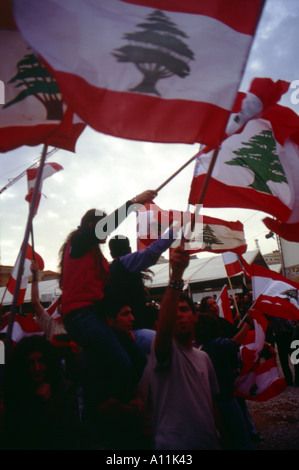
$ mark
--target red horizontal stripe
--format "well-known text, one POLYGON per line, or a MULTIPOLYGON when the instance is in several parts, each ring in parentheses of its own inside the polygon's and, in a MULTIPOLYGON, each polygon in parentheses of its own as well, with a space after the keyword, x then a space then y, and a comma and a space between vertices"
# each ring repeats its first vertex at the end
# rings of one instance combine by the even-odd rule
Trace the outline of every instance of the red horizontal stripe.
POLYGON ((59 124, 47 124, 1 127, 0 130, 0 152, 6 152, 15 149, 24 145, 31 146, 35 146, 43 143, 74 152, 77 139, 85 127, 83 123, 79 123, 74 125, 71 131, 68 135, 63 135, 63 133, 57 132, 61 129, 59 124))
POLYGON ((56 71, 50 68, 52 74, 57 80, 65 102, 71 106, 75 99, 76 105, 76 112, 82 120, 99 132, 119 137, 141 141, 172 143, 193 143, 200 142, 207 145, 218 146, 222 140, 229 115, 228 111, 208 103, 183 100, 167 100, 143 94, 113 91, 93 86, 80 77, 69 73, 56 71))
POLYGON ((206 224, 217 225, 224 226, 234 231, 238 231, 243 232, 243 224, 239 221, 228 221, 203 215, 203 223, 206 224))
POLYGON ((253 35, 264 3, 264 0, 192 0, 120 0, 129 3, 149 7, 161 10, 172 11, 203 15, 214 18, 218 20, 239 32, 246 34, 253 35))
MULTIPOLYGON (((216 207, 214 208, 227 207, 244 208, 248 209, 259 210, 271 214, 281 220, 286 221, 290 215, 290 210, 278 197, 257 191, 251 188, 245 187, 230 186, 219 181, 213 178, 211 178, 209 182, 203 203, 203 207, 216 207)), ((193 179, 189 198, 189 204, 197 204, 200 196, 201 188, 204 182, 206 175, 202 174, 193 179)))
POLYGON ((299 305, 298 308, 291 303, 286 299, 282 299, 281 297, 275 296, 269 296, 261 294, 256 301, 255 305, 257 309, 261 311, 261 312, 270 316, 275 316, 286 319, 296 322, 299 320, 299 305))

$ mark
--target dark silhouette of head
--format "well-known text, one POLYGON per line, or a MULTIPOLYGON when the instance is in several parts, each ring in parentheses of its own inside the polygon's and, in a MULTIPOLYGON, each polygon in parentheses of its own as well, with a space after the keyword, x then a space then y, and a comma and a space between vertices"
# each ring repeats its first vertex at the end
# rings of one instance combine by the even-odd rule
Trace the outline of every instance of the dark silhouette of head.
POLYGON ((116 258, 127 254, 132 252, 131 251, 130 242, 128 238, 122 235, 116 235, 109 240, 109 247, 111 256, 115 259, 116 258))

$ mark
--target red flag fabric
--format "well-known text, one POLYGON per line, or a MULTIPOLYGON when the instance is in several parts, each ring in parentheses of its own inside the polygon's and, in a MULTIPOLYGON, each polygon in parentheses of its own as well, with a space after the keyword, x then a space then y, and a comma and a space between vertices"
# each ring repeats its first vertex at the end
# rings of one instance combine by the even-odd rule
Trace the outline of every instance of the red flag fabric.
MULTIPOLYGON (((185 247, 192 253, 207 251, 215 253, 222 253, 228 250, 241 254, 246 252, 247 247, 243 229, 243 225, 240 221, 232 222, 199 214, 196 217, 196 224, 192 233, 186 242, 185 247)), ((188 234, 193 214, 189 212, 185 212, 174 210, 167 211, 162 209, 152 202, 141 207, 138 213, 138 226, 137 231, 138 245, 138 249, 143 249, 164 233, 168 229, 171 224, 181 228, 181 235, 177 239, 181 239, 183 234, 188 234)))
MULTIPOLYGON (((43 335, 44 333, 39 326, 35 320, 32 313, 26 316, 16 314, 14 320, 11 340, 15 343, 19 342, 22 338, 34 335, 43 335)), ((8 329, 9 318, 8 316, 1 326, 0 329, 0 334, 6 334, 8 329)))
POLYGON ((219 316, 223 318, 233 324, 234 324, 232 313, 230 305, 230 302, 228 294, 228 289, 226 285, 224 285, 218 297, 217 302, 219 309, 219 316))
POLYGON ((230 117, 226 130, 226 137, 241 131, 246 123, 251 119, 256 118, 266 111, 279 101, 282 95, 288 91, 290 83, 282 80, 275 82, 269 78, 258 78, 253 78, 247 93, 238 93, 234 107, 233 112, 230 117))
MULTIPOLYGON (((38 253, 34 252, 34 255, 31 245, 28 244, 27 246, 21 282, 18 296, 17 305, 21 305, 23 303, 25 295, 28 282, 28 278, 32 275, 30 267, 34 256, 40 270, 44 270, 44 263, 42 257, 38 253)), ((14 295, 16 284, 19 266, 21 254, 21 250, 18 257, 7 284, 7 290, 13 295, 14 295)))
MULTIPOLYGON (((277 218, 279 223, 286 224, 292 232, 292 241, 299 241, 299 233, 296 229, 299 225, 299 118, 291 109, 275 105, 259 119, 250 120, 240 134, 234 134, 223 142, 207 189, 203 203, 205 207, 239 207, 263 211, 277 218)), ((197 204, 201 188, 206 176, 212 154, 208 153, 197 158, 189 198, 190 204, 197 204)), ((273 221, 271 227, 274 232, 275 221, 273 221)), ((263 222, 268 226, 269 219, 263 222)))
POLYGON ((255 302, 255 307, 265 314, 284 318, 295 322, 299 320, 299 284, 290 280, 281 274, 264 267, 254 264, 248 264, 241 255, 240 257, 240 261, 247 273, 251 274, 253 298, 255 302))
POLYGON ((240 347, 241 368, 240 372, 234 383, 234 391, 235 395, 245 398, 246 400, 250 400, 262 402, 267 401, 283 392, 287 386, 285 379, 281 377, 276 361, 275 356, 269 357, 269 355, 261 355, 265 345, 265 334, 267 329, 268 323, 264 316, 257 312, 253 319, 254 325, 254 330, 249 331, 242 346, 240 347))
MULTIPOLYGON (((54 162, 49 163, 45 163, 44 166, 41 178, 40 186, 36 205, 35 214, 36 214, 40 199, 41 195, 40 189, 42 185, 43 180, 51 176, 59 171, 63 170, 62 166, 54 162)), ((27 202, 31 203, 35 185, 38 173, 38 168, 32 168, 27 170, 28 193, 25 198, 27 202)))
POLYGON ((236 253, 230 252, 225 252, 227 253, 222 253, 222 257, 223 261, 227 274, 228 277, 230 277, 240 273, 243 271, 243 268, 236 253))
POLYGON ((5 89, 5 103, 1 104, 0 123, 0 152, 6 152, 24 145, 35 146, 42 143, 71 151, 75 150, 76 141, 86 126, 63 102, 57 83, 25 41, 19 31, 12 29, 5 29, 5 13, 2 17, 2 6, 0 6, 0 38, 1 76, 5 89))
POLYGON ((25 39, 42 58, 57 81, 64 100, 86 123, 98 131, 123 138, 159 142, 199 142, 217 147, 223 138, 226 125, 235 100, 264 1, 258 0, 222 0, 187 0, 183 2, 171 0, 111 0, 107 1, 79 0, 65 0, 62 4, 61 0, 15 0, 14 5, 14 17, 25 39))

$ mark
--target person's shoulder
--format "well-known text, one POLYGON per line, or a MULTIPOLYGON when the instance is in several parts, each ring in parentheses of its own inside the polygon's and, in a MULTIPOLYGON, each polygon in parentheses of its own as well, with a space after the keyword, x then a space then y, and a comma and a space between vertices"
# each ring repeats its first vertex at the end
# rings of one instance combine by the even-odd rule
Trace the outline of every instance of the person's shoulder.
POLYGON ((209 358, 208 354, 203 350, 199 348, 193 347, 192 350, 194 355, 201 359, 206 360, 208 359, 206 358, 209 358))

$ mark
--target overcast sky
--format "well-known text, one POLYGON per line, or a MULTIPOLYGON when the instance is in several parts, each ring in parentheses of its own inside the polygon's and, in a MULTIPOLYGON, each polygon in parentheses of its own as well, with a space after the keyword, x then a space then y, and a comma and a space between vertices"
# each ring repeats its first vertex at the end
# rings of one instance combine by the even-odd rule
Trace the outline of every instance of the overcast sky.
MULTIPOLYGON (((158 144, 130 141, 105 135, 87 128, 78 140, 75 153, 59 150, 47 160, 63 165, 64 170, 44 181, 42 199, 34 223, 35 249, 44 259, 46 269, 57 270, 59 248, 70 231, 76 228, 86 210, 95 207, 109 213, 129 199, 146 189, 155 189, 197 152, 199 145, 167 144, 158 144)), ((267 0, 254 41, 240 91, 246 91, 253 77, 269 77, 274 80, 283 79, 291 82, 299 79, 298 45, 299 41, 299 0, 267 0)), ((24 236, 28 214, 28 205, 24 198, 27 193, 27 181, 25 176, 0 195, 0 262, 4 265, 14 265, 24 236)), ((267 229, 261 221, 265 214, 254 211, 235 209, 209 209, 204 213, 227 220, 240 220, 244 225, 248 250, 255 249, 257 240, 262 253, 267 253, 277 249, 276 239, 266 239, 267 229)), ((184 170, 161 191, 155 201, 163 209, 186 210, 194 164, 192 163, 184 170)), ((30 166, 40 155, 43 146, 36 147, 23 147, 11 152, 1 154, 0 175, 0 190, 4 187, 10 179, 15 178, 30 166)), ((131 215, 113 234, 124 234, 130 237, 133 249, 136 248, 135 215, 131 215)), ((292 104, 290 98, 293 90, 289 90, 280 103, 299 112, 299 104, 292 104)), ((109 258, 107 245, 104 249, 105 255, 109 258)), ((207 252, 201 256, 210 256, 207 252)))

